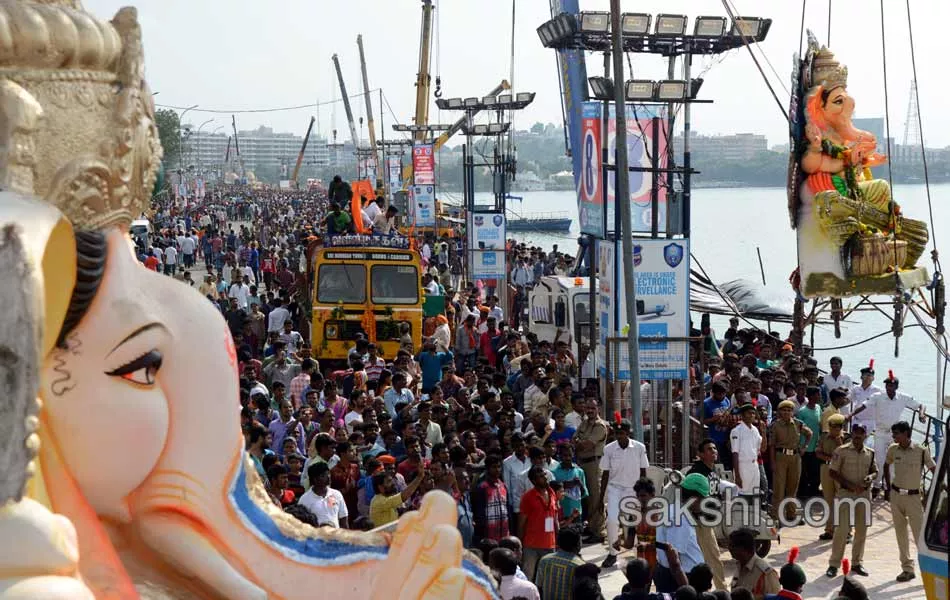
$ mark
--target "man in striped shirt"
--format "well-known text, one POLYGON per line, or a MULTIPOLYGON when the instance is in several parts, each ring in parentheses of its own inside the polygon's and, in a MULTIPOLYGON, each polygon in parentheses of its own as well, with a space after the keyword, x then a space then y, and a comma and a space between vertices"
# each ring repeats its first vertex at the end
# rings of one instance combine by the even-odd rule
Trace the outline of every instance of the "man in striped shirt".
POLYGON ((367 353, 364 359, 364 368, 367 374, 367 378, 368 382, 377 382, 380 376, 381 372, 385 369, 386 363, 384 359, 378 356, 378 350, 375 343, 370 343, 367 347, 367 353))
POLYGON ((557 551, 541 558, 536 567, 534 582, 539 591, 542 600, 573 600, 573 594, 574 572, 577 567, 586 564, 579 555, 581 548, 581 540, 578 532, 570 528, 564 528, 559 531, 557 539, 557 551))

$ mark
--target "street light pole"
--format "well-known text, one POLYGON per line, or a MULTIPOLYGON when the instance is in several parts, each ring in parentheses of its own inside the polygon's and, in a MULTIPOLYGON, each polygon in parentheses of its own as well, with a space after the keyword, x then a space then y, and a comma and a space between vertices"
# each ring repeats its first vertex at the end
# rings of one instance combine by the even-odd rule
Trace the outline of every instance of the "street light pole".
POLYGON ((629 167, 625 110, 625 94, 620 0, 611 0, 611 30, 614 90, 616 109, 616 157, 615 200, 619 205, 621 220, 624 273, 624 284, 625 304, 628 327, 627 341, 628 345, 632 411, 631 419, 634 439, 643 442, 642 409, 640 393, 640 385, 638 351, 638 333, 634 279, 634 265, 629 180, 629 167))
POLYGON ((198 107, 199 105, 195 104, 183 110, 179 117, 179 157, 179 161, 178 168, 180 173, 182 167, 182 124, 183 120, 186 113, 198 107))
POLYGON ((200 153, 201 139, 201 129, 206 125, 215 121, 213 118, 204 122, 198 127, 197 132, 197 148, 196 152, 197 156, 196 162, 197 168, 200 174, 201 157, 200 153))

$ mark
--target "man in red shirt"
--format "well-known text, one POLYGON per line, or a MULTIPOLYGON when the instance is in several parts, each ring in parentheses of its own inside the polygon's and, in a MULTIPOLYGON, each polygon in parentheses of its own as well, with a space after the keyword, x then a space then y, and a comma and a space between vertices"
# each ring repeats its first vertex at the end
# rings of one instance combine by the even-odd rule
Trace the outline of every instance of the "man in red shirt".
POLYGON ((407 437, 404 441, 407 458, 400 462, 397 468, 397 473, 403 476, 406 481, 414 479, 414 475, 420 468, 427 467, 421 453, 420 439, 413 437, 407 437))
POLYGON ((144 263, 147 268, 156 272, 160 263, 158 259, 150 249, 150 251, 144 263))
POLYGON ((556 495, 550 487, 544 467, 534 465, 527 473, 533 487, 522 496, 518 521, 519 534, 524 546, 523 555, 523 569, 529 581, 533 581, 536 567, 541 558, 555 550, 557 536, 559 509, 556 495))

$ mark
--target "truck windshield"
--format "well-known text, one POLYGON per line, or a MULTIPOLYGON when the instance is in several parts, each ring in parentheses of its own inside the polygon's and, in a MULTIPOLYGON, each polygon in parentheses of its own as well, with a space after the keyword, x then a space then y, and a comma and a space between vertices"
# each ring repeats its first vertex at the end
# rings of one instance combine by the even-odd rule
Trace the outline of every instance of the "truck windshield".
POLYGON ((376 304, 390 304, 408 305, 419 303, 420 278, 416 267, 411 265, 402 265, 380 264, 371 267, 372 302, 376 304))
POLYGON ((585 324, 583 325, 589 324, 590 320, 589 303, 589 297, 577 295, 574 299, 574 322, 578 325, 585 324))
POLYGON ((352 264, 322 264, 319 268, 317 277, 318 281, 317 290, 317 302, 335 304, 339 302, 348 303, 364 303, 366 299, 366 271, 364 265, 352 264))

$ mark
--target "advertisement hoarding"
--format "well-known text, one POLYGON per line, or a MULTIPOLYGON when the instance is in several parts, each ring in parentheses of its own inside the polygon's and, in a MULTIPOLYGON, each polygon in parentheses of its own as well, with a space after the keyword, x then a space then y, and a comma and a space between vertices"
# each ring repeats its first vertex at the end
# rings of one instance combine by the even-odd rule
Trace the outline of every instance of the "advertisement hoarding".
POLYGON ((415 185, 435 185, 435 159, 432 144, 415 144, 413 147, 413 180, 415 185))
MULTIPOLYGON (((640 378, 647 380, 688 379, 688 344, 684 342, 671 342, 664 338, 688 338, 689 331, 689 241, 685 239, 635 239, 634 244, 635 297, 638 325, 640 378), (642 340, 655 337, 656 341, 642 340)), ((608 337, 624 337, 627 324, 621 242, 600 242, 600 277, 598 291, 598 310, 602 347, 606 347, 608 337)), ((626 343, 612 344, 612 351, 619 352, 619 360, 610 360, 619 367, 613 375, 616 380, 630 380, 629 357, 626 343)), ((599 353, 598 368, 601 376, 608 374, 605 353, 599 353)))
POLYGON ((579 151, 581 155, 581 173, 579 178, 578 199, 579 220, 581 233, 589 234, 601 239, 605 237, 603 174, 601 169, 602 165, 602 130, 603 104, 599 102, 584 102, 582 111, 581 138, 582 142, 579 151))
POLYGON ((434 186, 430 185, 414 185, 411 189, 410 218, 415 227, 436 227, 436 211, 434 191, 434 186))

